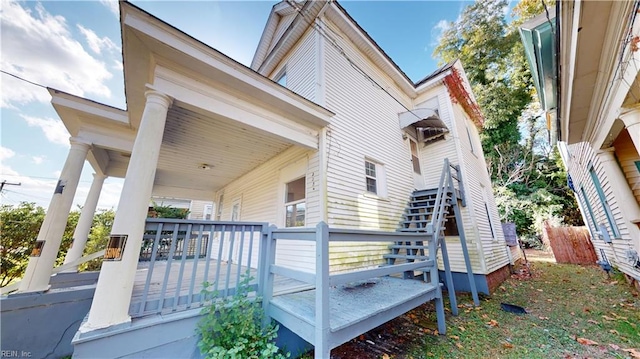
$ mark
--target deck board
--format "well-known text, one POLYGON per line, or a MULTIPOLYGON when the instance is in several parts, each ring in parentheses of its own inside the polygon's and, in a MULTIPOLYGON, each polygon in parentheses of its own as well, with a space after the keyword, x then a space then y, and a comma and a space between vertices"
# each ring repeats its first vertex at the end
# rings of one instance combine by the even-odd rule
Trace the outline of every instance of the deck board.
MULTIPOLYGON (((352 285, 345 285, 331 288, 329 293, 330 321, 331 332, 335 333, 356 325, 367 327, 367 321, 374 318, 377 323, 387 311, 400 307, 405 303, 413 302, 416 298, 424 297, 425 301, 432 299, 437 295, 437 287, 432 284, 416 280, 407 280, 391 277, 380 277, 370 281, 365 281, 352 285)), ((271 306, 277 306, 279 315, 286 315, 305 322, 305 325, 315 325, 315 289, 277 296, 272 299, 271 306)), ((334 338, 334 342, 352 339, 334 338)), ((313 344, 313 338, 305 338, 313 344)), ((288 328, 295 332, 297 328, 288 328)), ((292 322, 290 317, 286 322, 292 322)))

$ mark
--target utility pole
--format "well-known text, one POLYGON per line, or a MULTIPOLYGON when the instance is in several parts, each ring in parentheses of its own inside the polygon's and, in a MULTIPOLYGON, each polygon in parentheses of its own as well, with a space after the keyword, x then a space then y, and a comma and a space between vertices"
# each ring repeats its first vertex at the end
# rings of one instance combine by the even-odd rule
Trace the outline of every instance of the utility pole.
POLYGON ((2 180, 4 181, 0 182, 0 193, 1 193, 5 185, 10 185, 19 186, 22 184, 20 183, 12 183, 6 181, 6 180, 2 180))

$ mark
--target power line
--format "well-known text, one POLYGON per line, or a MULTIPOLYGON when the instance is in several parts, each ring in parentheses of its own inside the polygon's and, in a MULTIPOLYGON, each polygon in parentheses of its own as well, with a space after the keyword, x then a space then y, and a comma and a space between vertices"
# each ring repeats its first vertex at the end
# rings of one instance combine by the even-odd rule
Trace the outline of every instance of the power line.
POLYGON ((364 77, 381 90, 383 91, 396 102, 402 106, 406 110, 412 114, 417 118, 421 120, 423 118, 416 114, 393 95, 368 74, 349 57, 341 46, 337 42, 337 40, 332 37, 325 31, 325 27, 336 35, 340 37, 340 35, 336 33, 324 23, 321 19, 315 18, 309 18, 293 0, 285 0, 289 5, 304 18, 308 21, 309 24, 323 37, 328 40, 329 44, 335 48, 349 63, 357 71, 364 77), (324 25, 324 27, 318 25, 317 21, 324 25))
POLYGON ((28 80, 19 76, 0 69, 0 72, 8 75, 20 80, 31 84, 42 88, 47 89, 47 86, 28 80))

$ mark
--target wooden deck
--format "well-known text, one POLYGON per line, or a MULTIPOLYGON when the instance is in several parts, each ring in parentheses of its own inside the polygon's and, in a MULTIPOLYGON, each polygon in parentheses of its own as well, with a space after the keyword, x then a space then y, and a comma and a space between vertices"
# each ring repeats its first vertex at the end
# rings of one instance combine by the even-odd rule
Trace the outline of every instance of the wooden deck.
MULTIPOLYGON (((417 280, 408 280, 392 277, 380 277, 330 288, 329 292, 331 341, 328 345, 333 348, 351 339, 355 336, 374 328, 388 321, 390 317, 396 317, 438 296, 439 292, 433 284, 417 280)), ((296 333, 310 343, 315 344, 315 309, 316 289, 276 296, 271 300, 270 313, 271 317, 290 328, 297 328, 296 333)))
MULTIPOLYGON (((219 262, 211 259, 208 269, 202 258, 198 261, 191 259, 185 261, 183 266, 180 261, 172 261, 167 275, 168 261, 156 261, 151 274, 149 278, 150 262, 140 262, 137 269, 130 308, 130 314, 135 317, 140 317, 155 314, 164 314, 185 309, 201 307, 199 300, 204 282, 210 282, 210 290, 218 291, 222 295, 226 293, 232 295, 243 274, 249 272, 252 277, 250 285, 257 285, 257 269, 223 261, 219 262), (149 290, 145 297, 144 288, 148 280, 149 290), (220 278, 219 283, 213 283, 215 277, 220 278), (141 311, 141 305, 145 301, 145 308, 141 311)), ((300 281, 280 276, 276 276, 274 283, 274 295, 280 295, 313 288, 313 286, 300 281)))

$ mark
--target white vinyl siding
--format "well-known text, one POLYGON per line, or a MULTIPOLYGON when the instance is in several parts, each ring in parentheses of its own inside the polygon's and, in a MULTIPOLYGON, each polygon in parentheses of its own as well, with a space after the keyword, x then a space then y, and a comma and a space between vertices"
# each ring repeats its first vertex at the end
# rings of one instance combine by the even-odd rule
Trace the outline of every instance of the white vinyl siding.
POLYGON ((316 41, 313 32, 310 30, 305 33, 292 50, 280 63, 273 72, 270 78, 277 82, 283 74, 286 74, 286 84, 283 85, 292 91, 314 102, 317 96, 315 93, 316 89, 316 41))
MULTIPOLYGON (((327 132, 328 161, 327 178, 327 203, 329 224, 331 227, 396 231, 403 212, 413 188, 413 172, 408 148, 398 127, 398 114, 406 110, 392 98, 359 72, 334 46, 322 38, 324 42, 325 94, 326 107, 335 113, 327 132), (370 194, 366 190, 364 163, 365 157, 383 165, 386 176, 386 196, 370 194)), ((332 270, 336 271, 351 268, 377 265, 382 263, 382 254, 388 253, 388 244, 332 244, 330 249, 332 270), (354 246, 367 251, 353 251, 354 246)), ((395 83, 375 67, 370 60, 346 41, 347 35, 334 36, 349 58, 397 98, 410 106, 410 100, 398 91, 395 83)), ((327 21, 327 26, 336 31, 334 25, 327 21)))
MULTIPOLYGON (((278 210, 284 206, 283 188, 284 184, 280 179, 280 171, 288 165, 301 161, 305 163, 306 170, 304 174, 306 181, 306 225, 311 227, 316 225, 320 220, 319 185, 317 152, 294 147, 292 147, 236 180, 220 191, 224 193, 224 200, 222 208, 222 219, 231 218, 232 200, 241 196, 242 200, 240 218, 244 221, 268 222, 270 224, 279 224, 278 227, 284 227, 284 221, 278 217, 283 211, 278 210)), ((295 241, 281 241, 278 247, 276 261, 290 267, 306 270, 313 270, 315 265, 315 244, 311 242, 295 241)))
MULTIPOLYGON (((626 259, 625 252, 634 244, 625 222, 624 216, 613 193, 607 174, 600 162, 599 158, 585 141, 567 146, 569 153, 567 167, 573 181, 575 188, 584 188, 580 192, 583 202, 588 201, 592 208, 593 216, 597 224, 604 224, 609 227, 604 209, 600 204, 600 199, 596 188, 589 172, 591 163, 595 174, 599 180, 604 195, 610 207, 612 215, 620 234, 621 240, 613 240, 612 244, 607 244, 597 236, 592 239, 597 255, 601 257, 600 250, 602 249, 610 262, 623 272, 633 275, 640 279, 640 274, 626 259)), ((587 218, 591 215, 586 213, 587 218)))

